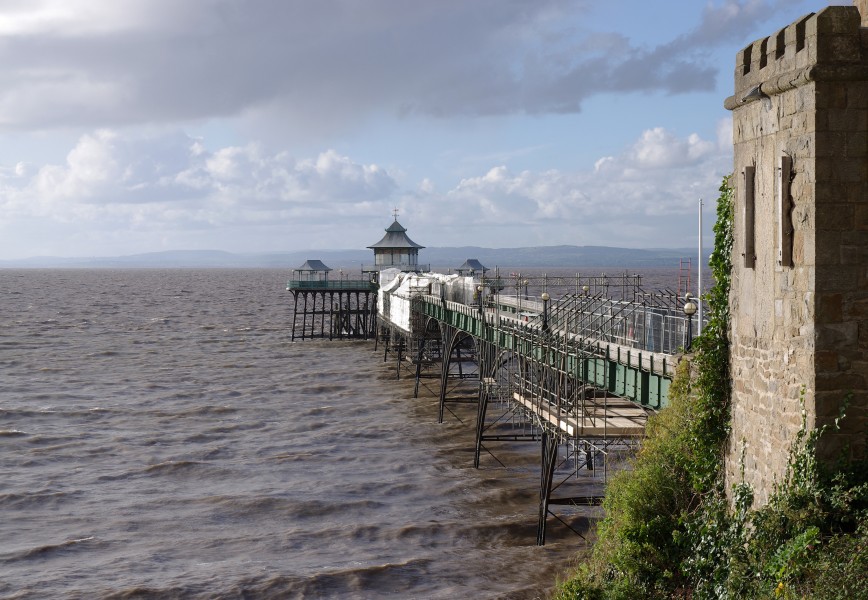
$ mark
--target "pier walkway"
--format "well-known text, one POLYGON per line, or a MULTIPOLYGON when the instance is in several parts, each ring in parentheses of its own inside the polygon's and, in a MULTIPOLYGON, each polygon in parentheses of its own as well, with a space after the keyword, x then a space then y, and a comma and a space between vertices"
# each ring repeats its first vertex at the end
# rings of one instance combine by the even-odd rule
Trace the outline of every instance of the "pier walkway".
POLYGON ((397 353, 396 376, 409 373, 415 378, 416 395, 423 386, 439 399, 439 420, 462 404, 476 404, 476 444, 473 463, 478 467, 484 452, 500 463, 492 449, 492 442, 541 442, 541 483, 537 542, 544 545, 549 515, 573 529, 551 506, 573 507, 599 504, 609 471, 638 448, 649 414, 667 405, 671 380, 694 326, 683 313, 676 293, 645 293, 637 280, 625 276, 617 290, 587 284, 578 276, 559 288, 553 280, 522 280, 515 294, 503 294, 503 280, 426 274, 402 276, 379 290, 377 343, 384 343, 384 360, 397 353), (567 480, 578 484, 579 492, 562 496, 567 480), (529 294, 528 289, 539 289, 541 282, 546 292, 529 294))

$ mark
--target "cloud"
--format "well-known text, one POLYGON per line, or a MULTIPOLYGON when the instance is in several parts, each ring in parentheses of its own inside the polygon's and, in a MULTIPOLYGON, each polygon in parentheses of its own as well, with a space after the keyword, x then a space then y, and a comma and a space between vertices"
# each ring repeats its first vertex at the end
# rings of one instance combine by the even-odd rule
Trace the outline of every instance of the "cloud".
POLYGON ((262 222, 289 222, 296 217, 305 217, 310 224, 317 219, 327 221, 330 216, 366 213, 373 204, 382 204, 380 214, 387 214, 386 203, 397 185, 389 173, 375 164, 360 164, 332 150, 324 151, 314 158, 297 160, 284 153, 268 153, 257 144, 207 151, 201 141, 179 133, 150 137, 128 137, 111 130, 101 130, 82 136, 67 155, 64 163, 44 165, 27 178, 23 168, 14 170, 19 176, 0 179, 0 208, 7 219, 40 217, 62 222, 112 223, 114 227, 125 228, 175 229, 189 227, 204 228, 262 222))
POLYGON ((11 255, 18 236, 50 240, 66 254, 74 246, 77 253, 120 254, 164 248, 209 248, 237 251, 363 247, 377 240, 393 206, 397 205, 415 240, 427 246, 476 245, 499 247, 562 244, 671 247, 691 245, 696 199, 715 196, 721 179, 731 168, 731 150, 724 133, 731 121, 720 124, 720 140, 708 141, 695 134, 680 136, 664 128, 650 128, 616 154, 599 158, 588 170, 512 170, 498 165, 448 186, 424 178, 418 183, 404 184, 378 165, 363 163, 330 149, 309 157, 295 157, 254 144, 208 149, 205 141, 176 132, 139 138, 112 130, 97 130, 81 137, 62 163, 0 170, 0 251, 11 255))
POLYGON ((627 154, 627 158, 634 161, 639 168, 654 169, 693 165, 715 150, 715 144, 701 139, 698 135, 692 134, 683 139, 679 139, 672 133, 662 128, 658 127, 643 132, 639 140, 635 143, 627 154))
MULTIPOLYGON (((438 245, 466 245, 484 238, 488 245, 503 247, 525 245, 587 244, 641 247, 668 247, 690 244, 697 200, 704 195, 707 200, 716 193, 723 176, 731 170, 731 148, 722 141, 706 141, 694 133, 682 138, 661 127, 645 131, 618 156, 600 157, 591 170, 566 172, 557 170, 512 172, 504 166, 498 166, 479 176, 464 179, 445 194, 420 193, 404 199, 408 210, 439 235, 438 245)), ((732 128, 728 119, 719 129, 732 128)))
POLYGON ((708 3, 701 23, 693 32, 651 49, 637 46, 616 32, 579 33, 583 15, 593 8, 590 2, 502 0, 442 0, 436 3, 395 0, 288 2, 281 0, 200 0, 182 3, 175 0, 81 1, 72 9, 66 0, 7 1, 0 10, 0 31, 5 36, 0 55, 6 66, 0 76, 0 130, 37 130, 64 127, 98 128, 232 117, 271 124, 277 116, 294 135, 322 134, 353 125, 373 114, 412 114, 436 117, 577 112, 586 98, 602 93, 648 91, 676 94, 713 89, 716 70, 707 63, 706 50, 745 31, 745 24, 761 19, 776 4, 768 0, 751 0, 708 3))

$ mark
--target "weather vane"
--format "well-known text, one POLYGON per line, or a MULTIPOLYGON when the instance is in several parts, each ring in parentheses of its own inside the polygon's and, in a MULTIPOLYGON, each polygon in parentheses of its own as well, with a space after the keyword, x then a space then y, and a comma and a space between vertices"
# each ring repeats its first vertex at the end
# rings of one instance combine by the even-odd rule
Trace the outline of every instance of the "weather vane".
POLYGON ((396 221, 399 214, 399 212, 397 207, 395 207, 392 212, 395 219, 396 221))

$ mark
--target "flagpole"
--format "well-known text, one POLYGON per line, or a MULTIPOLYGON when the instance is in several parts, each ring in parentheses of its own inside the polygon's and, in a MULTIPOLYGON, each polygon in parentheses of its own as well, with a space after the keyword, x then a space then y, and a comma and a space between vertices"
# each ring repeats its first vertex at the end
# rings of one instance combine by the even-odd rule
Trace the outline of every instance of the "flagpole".
POLYGON ((702 212, 703 202, 701 197, 699 200, 699 216, 698 257, 698 299, 697 303, 698 309, 698 317, 697 334, 701 333, 703 321, 702 282, 702 265, 703 261, 702 246, 702 212))

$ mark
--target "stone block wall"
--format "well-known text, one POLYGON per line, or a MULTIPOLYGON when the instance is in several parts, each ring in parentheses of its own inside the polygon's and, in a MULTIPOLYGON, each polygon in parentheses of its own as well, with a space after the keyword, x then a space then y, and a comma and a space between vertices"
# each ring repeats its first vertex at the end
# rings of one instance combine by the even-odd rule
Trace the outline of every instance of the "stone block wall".
POLYGON ((806 16, 770 36, 754 42, 736 55, 735 94, 724 103, 733 112, 734 178, 736 209, 731 310, 732 431, 726 461, 728 483, 738 482, 743 464, 745 480, 754 486, 757 503, 763 503, 786 468, 789 448, 802 422, 800 396, 804 401, 809 428, 832 422, 848 397, 850 402, 842 431, 825 436, 820 449, 823 458, 863 455, 868 415, 868 32, 857 7, 834 6, 806 16))

